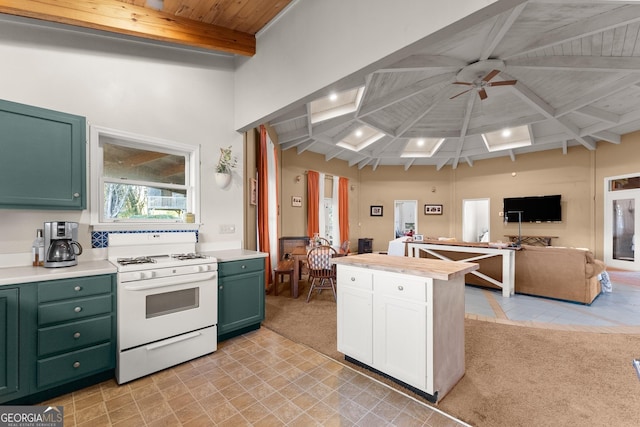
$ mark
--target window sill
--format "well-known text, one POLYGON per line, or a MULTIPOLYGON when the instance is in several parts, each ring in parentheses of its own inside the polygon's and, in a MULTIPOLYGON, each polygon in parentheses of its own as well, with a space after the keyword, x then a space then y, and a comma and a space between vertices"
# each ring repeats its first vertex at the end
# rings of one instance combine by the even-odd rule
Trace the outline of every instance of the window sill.
POLYGON ((135 230, 146 231, 152 231, 161 230, 166 231, 199 230, 200 224, 198 223, 172 222, 142 223, 128 223, 117 222, 113 223, 91 224, 92 231, 131 231, 135 230))

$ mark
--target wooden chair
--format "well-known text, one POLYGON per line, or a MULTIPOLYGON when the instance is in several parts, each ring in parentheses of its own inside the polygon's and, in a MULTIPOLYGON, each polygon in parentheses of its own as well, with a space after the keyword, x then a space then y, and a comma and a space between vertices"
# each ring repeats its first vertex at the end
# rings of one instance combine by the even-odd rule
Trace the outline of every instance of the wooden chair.
POLYGON ((306 302, 308 302, 313 291, 317 289, 319 294, 324 289, 331 289, 334 296, 334 300, 337 300, 335 287, 336 277, 336 266, 331 263, 331 258, 337 255, 336 249, 326 245, 311 248, 307 255, 307 262, 308 266, 310 287, 306 302), (319 280, 319 284, 315 283, 319 280))
POLYGON ((293 282, 294 260, 280 260, 274 270, 273 284, 274 296, 278 296, 278 286, 284 275, 288 275, 291 292, 291 295, 293 295, 293 282))

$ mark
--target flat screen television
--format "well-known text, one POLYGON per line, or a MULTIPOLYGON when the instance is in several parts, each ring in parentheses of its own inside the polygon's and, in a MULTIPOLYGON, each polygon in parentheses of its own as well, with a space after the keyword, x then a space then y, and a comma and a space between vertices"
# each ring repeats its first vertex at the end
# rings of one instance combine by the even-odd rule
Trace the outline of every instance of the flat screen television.
POLYGON ((558 222, 562 220, 561 209, 561 195, 550 195, 546 196, 537 196, 509 198, 504 198, 504 213, 506 222, 518 222, 518 212, 521 212, 522 222, 558 222))

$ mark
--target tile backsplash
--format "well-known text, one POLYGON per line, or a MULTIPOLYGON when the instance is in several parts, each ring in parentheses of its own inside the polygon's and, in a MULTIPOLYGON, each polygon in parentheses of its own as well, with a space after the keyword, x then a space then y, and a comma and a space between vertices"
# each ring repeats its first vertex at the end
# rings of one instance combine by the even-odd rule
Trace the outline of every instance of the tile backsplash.
POLYGON ((197 229, 195 230, 137 230, 115 231, 91 231, 91 245, 93 249, 100 248, 107 248, 109 240, 109 234, 122 233, 129 233, 127 234, 136 233, 170 233, 191 232, 195 232, 196 238, 197 243, 199 239, 199 234, 197 229))

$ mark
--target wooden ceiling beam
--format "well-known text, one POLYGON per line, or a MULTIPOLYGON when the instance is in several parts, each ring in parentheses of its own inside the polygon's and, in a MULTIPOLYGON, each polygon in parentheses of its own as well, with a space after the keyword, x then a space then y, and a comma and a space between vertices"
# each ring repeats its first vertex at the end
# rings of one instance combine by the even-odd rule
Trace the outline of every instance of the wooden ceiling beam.
POLYGON ((254 56, 257 42, 254 35, 192 20, 115 0, 88 0, 84 1, 62 0, 0 0, 0 13, 54 22, 148 39, 247 56, 254 56))

